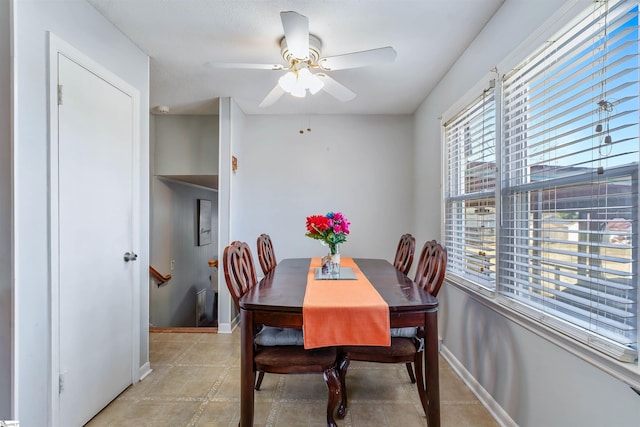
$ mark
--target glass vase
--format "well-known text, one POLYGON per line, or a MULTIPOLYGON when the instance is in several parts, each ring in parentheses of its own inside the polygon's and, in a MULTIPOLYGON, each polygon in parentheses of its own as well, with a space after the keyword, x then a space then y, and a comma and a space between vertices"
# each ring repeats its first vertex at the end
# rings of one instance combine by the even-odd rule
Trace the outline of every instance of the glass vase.
POLYGON ((334 246, 330 246, 330 253, 328 254, 329 260, 329 272, 330 276, 338 278, 340 274, 340 257, 339 244, 334 246))

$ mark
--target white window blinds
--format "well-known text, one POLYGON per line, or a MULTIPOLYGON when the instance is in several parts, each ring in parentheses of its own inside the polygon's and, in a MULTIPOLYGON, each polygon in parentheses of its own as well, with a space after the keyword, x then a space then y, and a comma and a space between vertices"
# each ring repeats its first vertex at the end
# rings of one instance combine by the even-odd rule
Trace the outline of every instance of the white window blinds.
POLYGON ((477 99, 445 125, 446 167, 445 214, 445 242, 448 252, 448 270, 490 289, 495 289, 496 229, 495 190, 496 162, 495 140, 496 128, 495 90, 492 88, 487 90, 477 99))
POLYGON ((503 80, 502 170, 499 286, 498 291, 513 306, 564 332, 621 360, 632 361, 637 357, 638 291, 638 104, 638 9, 621 3, 595 2, 592 10, 576 25, 553 40, 503 80))

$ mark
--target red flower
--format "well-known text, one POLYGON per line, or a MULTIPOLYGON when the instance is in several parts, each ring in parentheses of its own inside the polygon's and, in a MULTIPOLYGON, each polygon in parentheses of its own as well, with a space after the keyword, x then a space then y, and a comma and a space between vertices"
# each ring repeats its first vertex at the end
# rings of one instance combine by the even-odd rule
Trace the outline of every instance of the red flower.
POLYGON ((307 216, 306 226, 309 233, 313 234, 317 234, 321 233, 331 227, 330 219, 324 216, 320 215, 313 215, 308 217, 307 216))

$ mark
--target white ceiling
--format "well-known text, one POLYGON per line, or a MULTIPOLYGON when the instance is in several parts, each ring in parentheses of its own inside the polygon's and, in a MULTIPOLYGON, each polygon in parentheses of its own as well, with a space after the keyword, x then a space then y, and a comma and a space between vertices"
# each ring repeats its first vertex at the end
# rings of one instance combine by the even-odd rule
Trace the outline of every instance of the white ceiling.
POLYGON ((218 114, 218 97, 232 97, 246 114, 412 114, 505 0, 127 0, 87 0, 150 57, 150 106, 165 105, 170 107, 172 114, 218 114), (280 11, 295 11, 309 18, 309 31, 322 40, 322 56, 332 56, 391 45, 397 52, 395 63, 328 72, 331 77, 357 94, 355 99, 342 103, 323 91, 301 99, 286 94, 270 107, 262 108, 258 105, 274 86, 285 71, 222 69, 212 67, 209 62, 260 63, 282 63, 279 42, 283 34, 280 11))

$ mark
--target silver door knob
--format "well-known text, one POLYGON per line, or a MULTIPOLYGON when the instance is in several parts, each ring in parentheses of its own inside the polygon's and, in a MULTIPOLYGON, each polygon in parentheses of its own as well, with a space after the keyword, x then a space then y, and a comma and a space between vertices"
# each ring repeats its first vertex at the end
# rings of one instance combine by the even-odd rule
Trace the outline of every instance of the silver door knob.
POLYGON ((124 256, 124 260, 125 262, 134 261, 137 259, 137 254, 136 254, 132 252, 125 252, 124 256))

